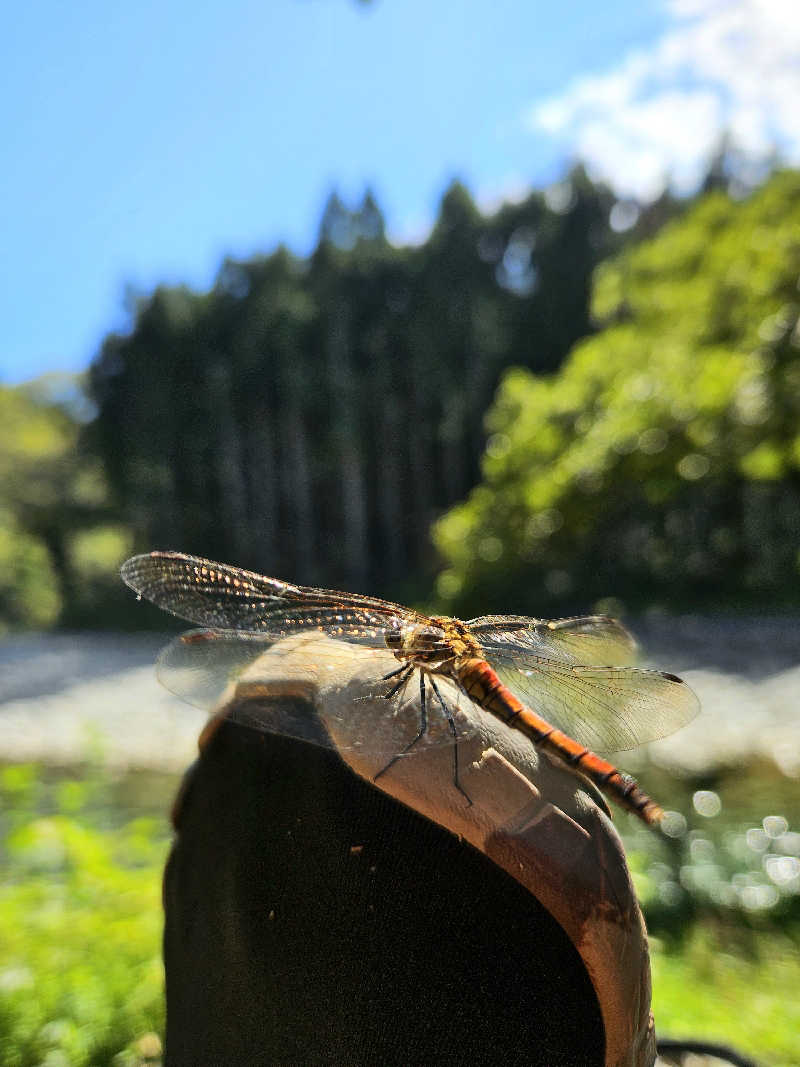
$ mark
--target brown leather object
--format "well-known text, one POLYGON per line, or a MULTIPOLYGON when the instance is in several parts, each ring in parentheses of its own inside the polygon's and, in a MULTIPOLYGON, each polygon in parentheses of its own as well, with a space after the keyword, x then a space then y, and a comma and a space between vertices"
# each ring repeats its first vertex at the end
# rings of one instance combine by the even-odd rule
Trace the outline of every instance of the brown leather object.
MULTIPOLYGON (((188 776, 175 816, 178 835, 166 872, 167 1064, 435 1064, 648 1065, 654 1060, 652 1029, 646 1025, 649 989, 642 925, 625 867, 600 803, 575 777, 534 752, 523 776, 502 752, 502 736, 481 740, 481 759, 462 763, 462 781, 475 802, 468 808, 452 786, 449 752, 443 747, 403 761, 374 785, 326 748, 224 722, 205 734, 201 758, 188 776), (504 818, 497 796, 514 797, 514 819, 504 818), (412 794, 428 755, 430 766, 417 801, 412 794), (545 799, 561 783, 560 807, 545 799), (436 766, 449 768, 437 785, 436 766), (589 819, 590 833, 573 816, 589 819), (578 809, 565 815, 573 796, 578 809)), ((265 672, 257 695, 241 692, 226 707, 227 715, 288 709, 308 718, 354 696, 340 682, 295 676, 285 656, 265 672)))

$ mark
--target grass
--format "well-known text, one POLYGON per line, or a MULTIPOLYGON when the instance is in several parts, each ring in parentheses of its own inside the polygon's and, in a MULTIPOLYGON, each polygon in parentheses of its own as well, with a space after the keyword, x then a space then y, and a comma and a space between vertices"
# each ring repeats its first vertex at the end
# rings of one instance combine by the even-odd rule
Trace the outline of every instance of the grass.
POLYGON ((94 774, 86 780, 43 784, 34 767, 7 767, 0 774, 3 830, 3 883, 0 887, 0 1063, 5 1067, 78 1067, 111 1064, 117 1067, 159 1062, 164 1020, 163 975, 160 953, 161 926, 160 875, 168 844, 166 823, 146 815, 119 823, 119 814, 107 805, 111 784, 94 774))
POLYGON ((699 922, 681 944, 670 948, 654 939, 650 942, 653 983, 652 1007, 658 1036, 703 1039, 733 1046, 766 1067, 796 1067, 800 1062, 800 955, 797 941, 776 932, 763 931, 748 945, 734 931, 699 922))
MULTIPOLYGON (((93 769, 72 777, 28 765, 0 769, 0 1067, 135 1067, 160 1064, 164 1022, 160 883, 170 833, 164 813, 174 781, 142 789, 142 775, 119 781, 93 769)), ((652 938, 653 1010, 659 1035, 721 1041, 773 1067, 800 1065, 800 953, 794 932, 800 927, 790 898, 759 914, 713 905, 701 892, 665 893, 698 852, 696 841, 710 839, 707 825, 701 839, 691 827, 674 858, 631 849, 631 860, 656 937, 652 938), (663 900, 676 902, 670 918, 663 900)), ((715 869, 724 885, 734 879, 740 824, 736 813, 719 838, 732 843, 730 854, 718 843, 715 869)), ((741 853, 749 879, 754 857, 741 853)), ((692 862, 706 863, 706 844, 692 862)), ((695 876, 687 886, 709 885, 695 876)))
POLYGON ((683 830, 675 836, 653 834, 630 820, 622 824, 631 871, 651 930, 652 1006, 659 1036, 702 1039, 731 1045, 766 1067, 800 1065, 800 927, 800 814, 796 781, 781 775, 772 763, 754 761, 748 766, 719 771, 701 781, 655 780, 656 795, 686 816, 683 830), (710 810, 702 801, 714 800, 710 810))

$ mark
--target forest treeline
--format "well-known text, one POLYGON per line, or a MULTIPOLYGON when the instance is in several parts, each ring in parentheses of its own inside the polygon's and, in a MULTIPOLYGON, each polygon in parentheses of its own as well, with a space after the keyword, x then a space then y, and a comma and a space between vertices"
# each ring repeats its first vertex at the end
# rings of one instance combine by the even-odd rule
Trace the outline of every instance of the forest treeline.
POLYGON ((7 626, 120 625, 129 613, 114 570, 124 554, 153 547, 176 547, 296 580, 413 599, 428 596, 438 570, 438 596, 455 609, 558 610, 617 595, 630 603, 687 607, 693 596, 719 605, 797 596, 798 478, 797 280, 800 273, 800 177, 780 172, 745 200, 730 197, 723 174, 712 172, 700 196, 684 203, 666 196, 645 211, 617 200, 577 167, 559 186, 483 215, 460 184, 447 190, 430 236, 421 246, 397 248, 386 239, 381 211, 370 194, 353 210, 333 194, 324 210, 316 250, 304 259, 284 249, 245 261, 226 260, 209 292, 163 286, 134 300, 129 332, 107 336, 88 374, 85 396, 52 380, 0 391, 7 416, 0 428, 0 614, 7 626))
POLYGON ((504 368, 513 362, 543 373, 557 368, 575 341, 589 332, 589 283, 594 267, 621 242, 609 224, 612 196, 576 170, 556 197, 537 194, 488 218, 481 215, 464 187, 456 183, 445 193, 431 237, 420 247, 396 248, 386 239, 382 215, 370 194, 352 211, 334 194, 323 212, 317 247, 307 260, 283 250, 244 262, 226 261, 209 293, 162 287, 140 301, 130 334, 108 337, 90 371, 91 394, 99 410, 91 431, 93 446, 105 461, 113 492, 133 525, 138 545, 173 546, 305 582, 386 593, 429 583, 436 564, 430 541, 431 523, 476 484, 484 441, 483 419, 504 368))

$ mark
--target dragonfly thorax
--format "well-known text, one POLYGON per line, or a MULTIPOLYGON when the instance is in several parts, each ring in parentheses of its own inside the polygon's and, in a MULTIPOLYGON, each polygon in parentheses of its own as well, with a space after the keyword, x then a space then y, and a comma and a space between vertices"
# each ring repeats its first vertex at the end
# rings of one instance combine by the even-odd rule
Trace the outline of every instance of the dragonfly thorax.
POLYGON ((457 619, 441 616, 433 616, 428 623, 407 623, 399 626, 385 634, 385 641, 398 660, 409 662, 418 668, 433 673, 447 673, 465 658, 482 658, 481 648, 464 623, 457 619))

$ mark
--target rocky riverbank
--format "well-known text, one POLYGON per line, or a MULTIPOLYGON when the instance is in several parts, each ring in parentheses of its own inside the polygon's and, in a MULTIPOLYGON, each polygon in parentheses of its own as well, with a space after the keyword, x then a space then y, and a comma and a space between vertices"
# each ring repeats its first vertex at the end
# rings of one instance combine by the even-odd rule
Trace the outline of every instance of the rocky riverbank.
MULTIPOLYGON (((0 761, 31 760, 70 765, 93 755, 118 768, 146 767, 178 772, 194 758, 197 736, 206 715, 170 695, 157 682, 153 667, 155 656, 168 639, 165 635, 33 634, 12 637, 0 642, 0 761)), ((673 771, 695 772, 709 766, 740 762, 757 753, 774 760, 787 775, 800 776, 800 619, 673 618, 651 617, 630 623, 644 649, 644 661, 681 674, 700 696, 704 711, 695 722, 671 737, 650 746, 650 758, 673 771)))

